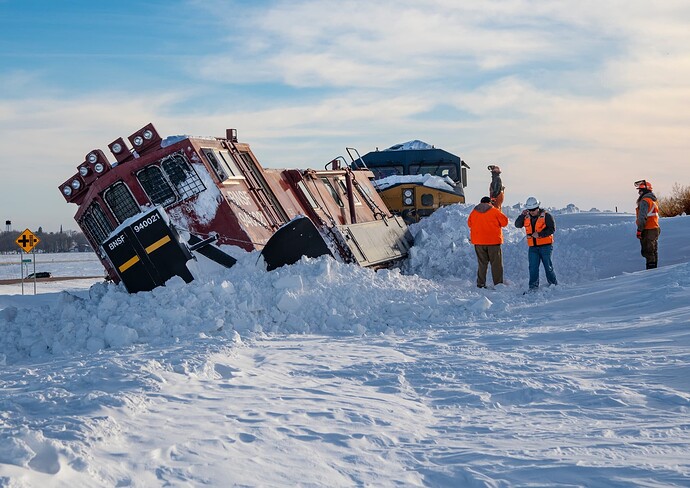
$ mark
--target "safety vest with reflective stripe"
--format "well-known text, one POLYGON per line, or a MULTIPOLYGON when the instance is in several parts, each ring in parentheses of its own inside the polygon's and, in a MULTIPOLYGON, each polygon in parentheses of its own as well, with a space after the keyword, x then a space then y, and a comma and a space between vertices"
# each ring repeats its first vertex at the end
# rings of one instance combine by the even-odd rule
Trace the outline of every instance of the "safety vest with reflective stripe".
POLYGON ((539 233, 546 228, 545 216, 545 212, 541 211, 536 221, 535 228, 533 231, 532 227, 531 218, 529 215, 525 216, 524 222, 524 226, 527 236, 527 241, 529 246, 537 246, 551 244, 554 242, 553 234, 549 236, 545 237, 532 238, 531 235, 535 232, 539 233))
MULTIPOLYGON (((648 211, 646 216, 646 220, 644 229, 650 229, 659 228, 659 215, 658 206, 657 202, 648 197, 644 197, 643 200, 646 200, 648 204, 648 211)), ((636 214, 639 218, 639 205, 636 210, 636 214)))

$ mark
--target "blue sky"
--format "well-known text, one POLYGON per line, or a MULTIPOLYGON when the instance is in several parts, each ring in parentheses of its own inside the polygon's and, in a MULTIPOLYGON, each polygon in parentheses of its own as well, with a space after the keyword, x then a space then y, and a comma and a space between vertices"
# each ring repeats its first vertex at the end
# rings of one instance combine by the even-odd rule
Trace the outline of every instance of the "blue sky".
POLYGON ((319 167, 354 146, 362 153, 417 138, 461 156, 472 167, 467 196, 477 202, 487 191, 489 180, 486 164, 501 164, 508 205, 535 194, 546 206, 633 210, 636 194, 631 182, 643 178, 653 181, 658 194, 669 194, 674 183, 690 184, 687 158, 690 153, 690 6, 685 0, 545 2, 518 0, 488 2, 439 0, 423 1, 179 1, 115 2, 0 0, 0 218, 12 220, 14 228, 74 229, 75 206, 65 203, 56 187, 74 173, 86 153, 128 135, 151 121, 163 136, 182 134, 223 136, 227 127, 237 128, 241 141, 250 143, 261 162, 268 167, 319 167))

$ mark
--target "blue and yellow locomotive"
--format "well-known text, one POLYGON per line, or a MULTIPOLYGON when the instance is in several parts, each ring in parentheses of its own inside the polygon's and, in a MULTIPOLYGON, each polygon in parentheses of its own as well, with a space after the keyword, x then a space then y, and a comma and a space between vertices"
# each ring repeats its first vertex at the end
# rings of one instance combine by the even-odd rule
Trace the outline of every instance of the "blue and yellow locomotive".
POLYGON ((388 149, 372 151, 354 160, 353 167, 365 167, 374 173, 374 184, 382 199, 392 212, 402 216, 407 223, 418 222, 420 218, 428 216, 441 206, 465 202, 464 188, 467 184, 467 170, 469 166, 458 156, 418 140, 392 146, 388 149))

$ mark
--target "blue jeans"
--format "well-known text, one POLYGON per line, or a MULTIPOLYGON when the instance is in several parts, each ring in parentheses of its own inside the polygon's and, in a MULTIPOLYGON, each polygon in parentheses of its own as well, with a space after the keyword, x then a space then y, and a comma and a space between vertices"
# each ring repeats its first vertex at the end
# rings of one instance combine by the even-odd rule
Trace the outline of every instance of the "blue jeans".
POLYGON ((552 257, 553 245, 549 244, 550 245, 533 246, 529 247, 528 257, 529 259, 529 289, 535 289, 539 287, 539 268, 540 262, 543 264, 546 277, 549 284, 556 285, 557 281, 552 262, 552 257))

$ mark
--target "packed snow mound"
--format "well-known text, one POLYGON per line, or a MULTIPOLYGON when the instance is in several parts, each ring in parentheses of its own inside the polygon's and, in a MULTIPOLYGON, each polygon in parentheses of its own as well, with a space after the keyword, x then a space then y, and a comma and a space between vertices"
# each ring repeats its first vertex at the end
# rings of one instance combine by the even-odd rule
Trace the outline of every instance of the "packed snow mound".
MULTIPOLYGON (((582 212, 570 205, 563 209, 547 209, 554 216, 556 227, 553 260, 559 284, 577 284, 620 275, 642 269, 644 262, 640 255, 639 242, 636 238, 635 216, 631 214, 607 212, 582 212)), ((440 209, 418 223, 409 226, 414 239, 414 244, 407 259, 402 268, 404 274, 411 274, 436 280, 443 278, 462 280, 470 286, 476 282, 476 255, 470 242, 467 219, 475 204, 454 204, 440 209)), ((502 248, 504 267, 504 278, 510 283, 525 284, 528 278, 527 259, 527 247, 524 230, 515 228, 514 221, 523 209, 519 204, 513 207, 503 207, 503 211, 509 218, 508 226, 503 229, 504 241, 502 248)), ((665 258, 665 265, 684 262, 685 256, 690 256, 690 241, 684 235, 684 216, 662 220, 662 231, 659 243, 661 257, 666 247, 678 250, 665 258)), ((543 269, 541 278, 544 283, 543 269)))
POLYGON ((180 337, 201 334, 213 334, 250 336, 267 333, 320 333, 356 335, 376 333, 396 333, 418 327, 420 321, 431 324, 447 319, 449 312, 456 320, 472 312, 456 306, 464 300, 453 293, 444 292, 441 285, 417 276, 403 276, 398 269, 378 271, 339 263, 328 257, 309 259, 267 273, 256 253, 234 254, 241 259, 230 269, 205 269, 193 262, 195 280, 188 285, 180 278, 172 278, 165 286, 146 293, 128 294, 122 285, 100 284, 92 286, 87 300, 64 292, 56 305, 37 309, 6 308, 0 311, 0 361, 15 362, 23 358, 73 354, 86 351, 93 352, 107 348, 121 348, 137 343, 168 343, 180 337))
MULTIPOLYGON (((441 328, 450 323, 462 323, 477 314, 498 313, 527 300, 522 294, 527 282, 527 247, 522 229, 516 229, 512 222, 504 229, 503 257, 506 283, 488 303, 476 293, 476 257, 469 241, 467 218, 474 204, 456 204, 441 209, 410 228, 415 240, 408 259, 399 269, 377 271, 339 263, 330 258, 304 259, 293 265, 266 272, 258 252, 247 253, 236 248, 227 249, 239 262, 230 269, 218 268, 201 256, 188 264, 196 279, 187 285, 179 277, 150 292, 130 295, 122 285, 99 284, 92 287, 86 299, 64 291, 57 303, 29 309, 8 306, 0 311, 0 364, 10 364, 33 358, 55 355, 71 355, 113 348, 123 348, 139 343, 168 344, 182 337, 217 334, 232 338, 278 333, 315 333, 337 335, 403 334, 423 328, 441 328)), ((640 270, 643 266, 635 233, 634 216, 629 214, 563 213, 554 212, 557 227, 553 260, 562 293, 570 286, 640 270)), ((681 261, 690 255, 690 247, 682 224, 687 217, 663 219, 660 252, 663 265, 674 264, 672 259, 664 258, 664 246, 672 246, 681 261)))
POLYGON ((452 192, 455 190, 455 183, 447 176, 443 177, 427 174, 422 175, 394 175, 374 181, 373 183, 378 192, 396 185, 403 184, 420 184, 426 187, 452 192))
POLYGON ((420 140, 413 140, 398 144, 396 144, 384 150, 386 151, 412 150, 430 149, 434 149, 434 146, 424 142, 420 140))

